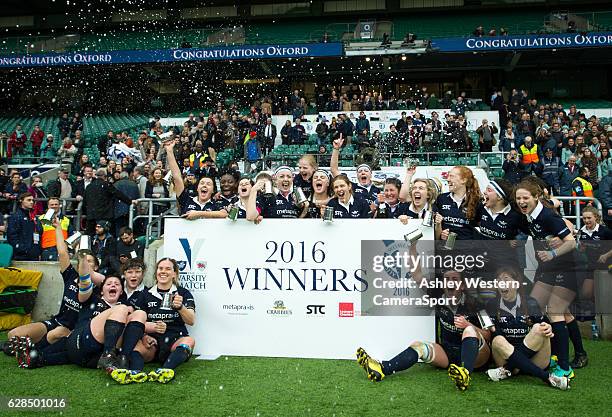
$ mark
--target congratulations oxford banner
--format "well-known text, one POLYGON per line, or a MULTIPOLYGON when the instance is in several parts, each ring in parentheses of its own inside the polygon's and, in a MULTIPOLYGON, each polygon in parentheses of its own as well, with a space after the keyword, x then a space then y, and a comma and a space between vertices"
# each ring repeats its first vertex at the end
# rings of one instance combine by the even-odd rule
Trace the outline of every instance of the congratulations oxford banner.
POLYGON ((68 65, 86 65, 177 62, 206 61, 257 59, 320 57, 342 56, 343 51, 342 43, 312 43, 310 44, 252 45, 244 46, 207 48, 172 49, 158 50, 126 50, 102 52, 91 52, 81 51, 66 53, 40 54, 0 56, 0 68, 63 66, 68 65))
POLYGON ((585 34, 573 33, 546 34, 540 35, 523 35, 471 38, 455 38, 437 39, 432 42, 432 48, 444 52, 494 51, 513 50, 548 49, 573 48, 596 47, 612 47, 612 32, 602 32, 598 33, 589 33, 585 34))
POLYGON ((406 244, 403 235, 418 229, 424 234, 417 248, 426 247, 433 237, 433 228, 422 226, 420 220, 412 220, 405 226, 398 220, 335 220, 331 223, 313 219, 291 220, 265 219, 258 226, 244 220, 202 220, 194 221, 173 218, 166 219, 163 255, 175 258, 179 263, 181 284, 193 293, 196 303, 196 325, 189 330, 196 340, 196 352, 208 357, 224 355, 345 359, 354 359, 355 351, 360 345, 377 357, 391 357, 414 340, 434 340, 434 319, 429 309, 425 315, 405 311, 381 315, 380 310, 384 305, 383 300, 392 300, 401 289, 382 286, 368 270, 373 270, 362 258, 364 245, 374 239, 382 244, 381 254, 396 254, 406 244), (364 295, 374 288, 382 295, 372 300, 378 311, 371 311, 362 302, 364 295))

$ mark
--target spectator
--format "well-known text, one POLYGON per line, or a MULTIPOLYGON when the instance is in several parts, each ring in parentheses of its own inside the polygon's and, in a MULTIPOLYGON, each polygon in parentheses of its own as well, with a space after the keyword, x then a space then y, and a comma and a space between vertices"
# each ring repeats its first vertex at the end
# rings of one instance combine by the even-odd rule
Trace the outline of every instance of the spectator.
POLYGON ((598 185, 598 181, 597 177, 598 173, 598 160, 589 147, 585 147, 583 151, 583 155, 578 162, 581 168, 588 168, 588 178, 584 178, 596 189, 598 185))
MULTIPOLYGON (((588 167, 582 166, 579 170, 579 174, 572 183, 572 196, 577 197, 594 197, 593 186, 588 180, 591 174, 588 167)), ((587 201, 581 201, 579 205, 583 206, 587 205, 587 201)))
MULTIPOLYGON (((563 167, 561 171, 560 182, 560 195, 563 196, 568 196, 568 197, 572 195, 572 185, 574 181, 579 175, 579 168, 577 165, 577 158, 574 154, 568 157, 568 161, 563 167)), ((568 201, 563 202, 564 212, 565 216, 570 214, 571 203, 568 201)))
POLYGON ((208 154, 204 152, 203 148, 203 144, 202 140, 195 140, 194 151, 189 157, 189 165, 191 170, 197 175, 204 166, 206 157, 208 157, 208 154))
MULTIPOLYGON (((119 179, 112 184, 118 191, 127 196, 130 201, 138 200, 140 196, 138 185, 133 181, 129 179, 129 174, 123 170, 119 175, 119 179)), ((114 217, 115 230, 117 234, 122 227, 128 226, 130 209, 131 203, 126 203, 120 200, 115 200, 114 217)))
POLYGON ((134 239, 134 232, 128 227, 124 227, 119 232, 119 237, 116 241, 116 247, 114 255, 111 258, 111 264, 114 271, 121 271, 121 266, 131 259, 135 258, 144 259, 144 244, 134 239))
POLYGON ((57 179, 48 183, 47 188, 47 193, 49 197, 55 197, 61 200, 71 198, 78 192, 76 185, 68 177, 68 172, 69 172, 67 168, 60 168, 57 179))
POLYGON ((276 138, 277 134, 277 130, 276 126, 272 123, 272 119, 267 117, 266 123, 263 129, 263 144, 262 148, 264 156, 271 152, 272 152, 276 138))
POLYGON ((4 197, 9 200, 16 201, 19 196, 27 192, 27 188, 26 184, 22 180, 21 176, 18 171, 13 171, 10 176, 10 182, 6 186, 4 190, 4 197))
POLYGON ((70 126, 70 121, 67 113, 64 113, 61 118, 57 125, 58 128, 60 132, 60 137, 64 138, 69 136, 70 126))
POLYGON ((37 232, 36 223, 36 218, 33 214, 34 199, 30 193, 24 192, 18 196, 19 207, 9 216, 7 227, 7 241, 13 248, 13 260, 34 261, 39 260, 40 248, 39 244, 40 236, 37 232))
POLYGON ((529 135, 524 138, 524 142, 519 149, 522 166, 524 171, 528 174, 537 170, 539 162, 542 157, 541 152, 537 144, 532 143, 532 139, 529 135))
POLYGON ((490 125, 489 125, 487 120, 483 118, 481 126, 477 128, 476 132, 478 133, 479 137, 479 146, 480 152, 492 152, 492 147, 496 144, 496 140, 494 134, 498 134, 498 129, 494 122, 490 125))
POLYGON ((607 176, 612 169, 612 160, 610 156, 609 148, 605 147, 600 147, 600 155, 598 167, 599 169, 599 173, 598 178, 602 179, 607 176))
POLYGON ((62 164, 70 166, 74 163, 75 157, 78 152, 78 150, 74 145, 69 137, 66 137, 63 142, 62 146, 58 150, 58 156, 62 164))
POLYGON ((475 37, 483 37, 484 35, 484 31, 483 26, 480 26, 476 27, 472 34, 475 37))
POLYGON ((466 109, 467 111, 467 106, 463 99, 463 97, 459 96, 456 103, 451 107, 452 110, 458 117, 459 115, 464 116, 465 114, 466 109))
POLYGON ((248 135, 244 145, 244 157, 245 161, 244 166, 244 172, 247 174, 256 169, 256 165, 261 158, 262 154, 261 149, 261 145, 257 139, 255 131, 251 131, 248 135))
POLYGON ((299 118, 295 120, 295 125, 291 128, 290 133, 290 143, 293 144, 297 144, 301 145, 304 144, 306 133, 304 126, 300 124, 302 123, 301 122, 299 118))
POLYGON ((317 135, 317 141, 319 145, 320 145, 328 143, 328 136, 329 130, 328 126, 324 117, 322 117, 320 121, 315 130, 315 132, 317 135))
POLYGON ((607 226, 610 227, 612 226, 612 169, 607 175, 602 178, 599 189, 599 199, 602 205, 602 210, 603 218, 607 226))
MULTIPOLYGON (((53 225, 41 222, 44 214, 38 217, 37 227, 40 237, 41 259, 43 261, 57 261, 58 257, 56 235, 56 231, 53 225)), ((55 215, 62 230, 64 240, 74 233, 70 221, 70 219, 63 214, 60 209, 60 199, 52 197, 48 200, 47 209, 52 209, 55 211, 55 215)))
POLYGON ((53 148, 54 138, 52 134, 47 134, 46 136, 46 140, 43 145, 42 143, 41 149, 40 156, 42 160, 51 161, 51 160, 55 160, 56 156, 56 154, 53 148))
POLYGON ((112 222, 114 215, 114 204, 117 199, 124 201, 127 204, 131 204, 132 200, 107 182, 107 174, 105 169, 99 169, 96 173, 96 177, 85 190, 83 198, 84 205, 87 215, 86 230, 88 235, 93 236, 95 232, 95 227, 98 221, 103 220, 112 222))
POLYGON ((45 190, 40 176, 36 176, 32 178, 30 188, 29 186, 28 191, 32 194, 35 200, 35 203, 33 209, 34 215, 37 216, 41 214, 45 211, 45 201, 48 197, 46 190, 45 190))
POLYGON ((561 154, 562 163, 565 164, 568 162, 570 156, 575 155, 576 151, 576 147, 574 138, 569 137, 571 138, 568 138, 567 143, 562 149, 561 154))
POLYGON ((106 221, 99 221, 95 226, 95 235, 92 244, 92 251, 94 255, 99 261, 100 266, 99 268, 99 272, 105 275, 110 275, 117 272, 112 269, 113 267, 111 261, 112 258, 116 252, 116 240, 110 232, 110 223, 106 221))
MULTIPOLYGON (((148 182, 147 178, 143 174, 144 169, 140 166, 134 167, 133 176, 134 180, 137 185, 139 189, 139 198, 144 198, 145 196, 146 186, 148 182)), ((187 158, 187 163, 186 165, 189 169, 189 161, 187 158)))
POLYGON ((14 156, 21 155, 24 153, 27 137, 20 124, 17 124, 15 129, 12 133, 8 141, 8 146, 7 157, 10 158, 14 156))
POLYGON ((82 132, 81 130, 77 130, 74 132, 74 136, 72 140, 76 148, 82 150, 85 146, 85 141, 83 137, 82 136, 82 132))
POLYGON ((488 35, 489 36, 497 36, 497 32, 495 27, 493 27, 489 30, 488 35))
POLYGON ((370 124, 363 111, 361 111, 355 125, 355 130, 357 134, 358 135, 367 136, 367 132, 370 132, 370 124))
POLYGON ((182 38, 182 41, 180 47, 184 49, 187 49, 192 48, 192 44, 188 41, 187 42, 186 38, 182 38))
POLYGON ((38 157, 40 156, 41 145, 43 141, 44 135, 44 133, 40 128, 39 124, 36 124, 30 136, 30 140, 32 143, 32 150, 33 156, 38 157))
POLYGON ((504 179, 505 179, 515 185, 516 185, 522 180, 525 175, 523 168, 520 163, 518 153, 516 149, 511 149, 507 155, 505 160, 502 166, 504 173, 504 179))
MULTIPOLYGON (((75 185, 72 189, 73 190, 72 194, 73 198, 76 198, 78 202, 82 202, 87 188, 91 184, 94 179, 93 168, 90 166, 85 166, 83 169, 83 177, 81 180, 77 181, 75 185)), ((87 214, 86 213, 83 206, 83 214, 87 214)))
POLYGON ((550 195, 560 195, 560 178, 562 174, 562 164, 560 158, 555 156, 552 148, 546 148, 544 156, 540 162, 541 166, 540 170, 541 172, 540 178, 541 177, 547 185, 550 195))
MULTIPOLYGON (((169 190, 166 182, 163 177, 163 172, 161 169, 155 168, 151 174, 146 184, 145 194, 145 198, 153 199, 162 198, 170 198, 169 190)), ((169 204, 165 202, 153 202, 153 215, 159 215, 169 208, 169 204)))
MULTIPOLYGON (((519 149, 520 145, 517 141, 517 139, 512 127, 512 126, 508 126, 505 131, 500 132, 500 141, 498 147, 500 151, 504 152, 508 152, 513 149, 519 149)), ((511 125, 511 121, 510 124, 511 125)))

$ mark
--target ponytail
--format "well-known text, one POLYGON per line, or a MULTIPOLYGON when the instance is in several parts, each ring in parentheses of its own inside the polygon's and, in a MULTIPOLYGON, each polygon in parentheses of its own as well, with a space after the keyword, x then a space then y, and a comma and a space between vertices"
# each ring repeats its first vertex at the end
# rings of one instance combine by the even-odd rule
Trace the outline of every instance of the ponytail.
POLYGON ((466 185, 466 194, 464 202, 466 209, 466 218, 470 221, 474 220, 476 213, 477 207, 481 199, 480 196, 480 190, 479 185, 477 180, 474 176, 472 170, 464 166, 455 166, 460 172, 461 177, 466 180, 465 187, 466 185))

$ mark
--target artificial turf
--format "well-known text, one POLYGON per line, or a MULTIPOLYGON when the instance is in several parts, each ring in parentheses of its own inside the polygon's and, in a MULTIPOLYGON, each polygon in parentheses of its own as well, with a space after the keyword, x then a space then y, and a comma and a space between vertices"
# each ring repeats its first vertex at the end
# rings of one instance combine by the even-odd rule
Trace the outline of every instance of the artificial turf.
POLYGON ((488 381, 483 373, 476 374, 467 392, 458 392, 444 371, 420 364, 407 371, 387 378, 379 383, 370 382, 355 361, 232 357, 222 357, 214 361, 192 360, 178 368, 176 379, 165 385, 149 382, 142 384, 118 385, 101 371, 85 369, 70 365, 29 370, 17 368, 16 359, 0 354, 0 396, 5 400, 9 397, 66 397, 69 405, 61 411, 32 411, 12 412, 0 408, 0 416, 16 415, 109 416, 383 416, 474 416, 487 415, 510 416, 612 416, 612 342, 584 342, 590 358, 589 366, 577 371, 570 391, 564 392, 547 386, 531 377, 522 376, 496 383, 488 381))

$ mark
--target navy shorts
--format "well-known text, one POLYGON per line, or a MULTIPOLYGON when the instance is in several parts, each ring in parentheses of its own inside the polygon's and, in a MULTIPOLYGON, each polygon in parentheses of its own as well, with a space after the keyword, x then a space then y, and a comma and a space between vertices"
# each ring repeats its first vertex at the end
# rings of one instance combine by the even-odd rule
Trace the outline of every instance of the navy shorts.
POLYGON ((575 292, 577 291, 576 275, 575 271, 571 270, 567 271, 557 270, 552 271, 540 271, 536 274, 535 278, 535 282, 541 282, 552 286, 556 286, 565 288, 575 292))
POLYGON ((54 316, 52 319, 46 320, 42 322, 45 326, 47 331, 47 333, 53 330, 58 327, 63 326, 54 316))
POLYGON ((163 364, 171 353, 171 349, 175 342, 180 338, 188 336, 188 333, 184 332, 175 332, 171 331, 163 334, 150 335, 157 340, 157 344, 156 361, 163 364))
POLYGON ((91 368, 95 368, 98 360, 103 350, 104 345, 98 342, 91 333, 89 322, 88 324, 73 331, 68 338, 66 346, 68 355, 70 362, 79 366, 91 368))

